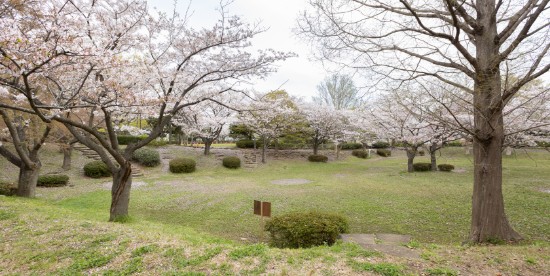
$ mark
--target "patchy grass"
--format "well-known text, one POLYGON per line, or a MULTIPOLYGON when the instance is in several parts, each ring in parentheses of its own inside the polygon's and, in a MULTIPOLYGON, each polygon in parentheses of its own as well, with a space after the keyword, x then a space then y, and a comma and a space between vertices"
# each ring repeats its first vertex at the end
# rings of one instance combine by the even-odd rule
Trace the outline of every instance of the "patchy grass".
MULTIPOLYGON (((455 172, 406 173, 406 160, 402 153, 394 150, 390 158, 375 157, 368 159, 346 158, 325 164, 310 163, 304 160, 268 160, 268 164, 252 169, 226 170, 215 156, 201 156, 201 150, 185 147, 169 146, 160 149, 165 157, 191 157, 197 161, 197 171, 188 175, 168 174, 166 158, 161 166, 143 169, 146 177, 133 179, 147 184, 132 190, 130 216, 124 224, 107 223, 110 195, 104 184, 111 179, 91 179, 83 177, 81 168, 88 160, 77 153, 73 155, 73 169, 67 172, 71 180, 68 187, 54 188, 38 188, 36 200, 0 196, 0 274, 88 274, 127 275, 137 273, 175 275, 242 274, 317 274, 322 275, 370 273, 382 275, 469 275, 506 274, 538 275, 550 270, 550 218, 543 210, 550 210, 549 194, 540 191, 550 189, 550 154, 544 151, 520 151, 504 158, 504 191, 507 213, 512 224, 527 240, 519 244, 491 246, 460 246, 468 234, 472 186, 472 161, 460 148, 444 149, 438 162, 453 164, 457 168, 455 172), (293 250, 266 247, 267 234, 262 231, 264 220, 251 214, 253 199, 272 202, 273 215, 294 211, 327 210, 347 216, 351 232, 409 234, 415 239, 406 246, 422 252, 420 260, 404 260, 365 250, 355 245, 338 243, 334 246, 293 250), (302 185, 273 185, 271 181, 285 178, 307 179, 312 182, 302 185)), ((47 145, 43 154, 43 172, 58 172, 61 165, 61 156, 52 145, 47 145)), ((18 172, 4 160, 0 160, 0 166, 4 167, 0 180, 15 181, 18 172)), ((428 157, 418 157, 416 162, 428 161, 428 157)), ((226 148, 227 154, 237 152, 226 148)))

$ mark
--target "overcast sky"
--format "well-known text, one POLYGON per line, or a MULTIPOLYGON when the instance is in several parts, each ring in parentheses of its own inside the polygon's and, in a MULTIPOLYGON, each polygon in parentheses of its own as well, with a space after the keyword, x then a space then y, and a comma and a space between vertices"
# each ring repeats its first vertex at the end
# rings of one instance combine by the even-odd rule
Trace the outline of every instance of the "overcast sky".
MULTIPOLYGON (((302 42, 293 34, 292 30, 295 26, 297 15, 306 8, 307 0, 235 0, 228 8, 229 14, 241 16, 244 21, 252 23, 260 21, 263 27, 269 28, 266 32, 259 35, 253 40, 253 47, 258 48, 271 48, 281 51, 292 51, 300 56, 278 63, 279 67, 278 72, 273 74, 264 81, 259 81, 254 87, 260 92, 267 92, 281 87, 292 95, 302 97, 309 101, 315 95, 317 84, 323 80, 328 73, 319 62, 310 61, 311 56, 308 45, 302 42)), ((197 27, 203 26, 208 27, 213 25, 220 16, 216 10, 219 6, 219 0, 194 0, 191 5, 193 13, 190 24, 197 27)), ((174 2, 168 0, 149 0, 150 6, 155 6, 164 11, 171 11, 174 2)), ((180 0, 177 7, 179 13, 184 14, 189 2, 180 0)))

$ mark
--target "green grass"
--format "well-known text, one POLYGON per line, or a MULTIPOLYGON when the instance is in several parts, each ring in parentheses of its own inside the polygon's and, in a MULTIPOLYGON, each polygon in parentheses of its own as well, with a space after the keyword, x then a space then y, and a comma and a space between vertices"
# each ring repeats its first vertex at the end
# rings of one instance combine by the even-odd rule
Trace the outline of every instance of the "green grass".
MULTIPOLYGON (((0 197, 0 262, 0 274, 14 273, 29 274, 87 274, 126 275, 145 272, 170 275, 233 274, 309 274, 313 266, 316 274, 351 274, 368 272, 383 275, 429 274, 436 275, 518 273, 535 275, 550 268, 550 218, 543 210, 550 210, 550 194, 541 191, 550 189, 550 152, 531 150, 504 157, 503 186, 507 214, 513 227, 527 239, 518 245, 479 247, 459 246, 468 236, 472 186, 472 159, 460 148, 444 149, 437 162, 456 165, 455 172, 407 173, 405 156, 395 150, 390 158, 357 159, 344 152, 341 159, 324 164, 312 163, 305 160, 268 160, 268 164, 252 169, 227 170, 212 156, 202 156, 200 151, 178 146, 163 148, 170 157, 191 157, 197 161, 197 172, 184 175, 168 173, 166 166, 144 168, 145 176, 132 180, 146 184, 132 190, 129 218, 122 224, 107 223, 110 202, 109 179, 91 179, 83 177, 81 167, 88 160, 78 154, 74 155, 73 169, 67 172, 71 180, 68 187, 37 189, 37 200, 0 197), (268 236, 262 231, 264 221, 251 213, 254 199, 272 202, 272 216, 294 211, 322 210, 342 214, 348 218, 351 233, 391 233, 412 235, 414 241, 406 245, 422 253, 422 259, 412 262, 393 258, 349 244, 338 243, 334 246, 295 250, 272 249, 266 245, 268 236), (274 185, 271 181, 292 178, 308 179, 311 183, 300 185, 274 185)), ((61 165, 61 155, 50 144, 43 153, 43 172, 56 172, 61 165)), ((14 181, 18 172, 2 158, 0 166, 9 168, 0 180, 14 181)), ((429 157, 423 156, 414 161, 427 162, 429 157)))

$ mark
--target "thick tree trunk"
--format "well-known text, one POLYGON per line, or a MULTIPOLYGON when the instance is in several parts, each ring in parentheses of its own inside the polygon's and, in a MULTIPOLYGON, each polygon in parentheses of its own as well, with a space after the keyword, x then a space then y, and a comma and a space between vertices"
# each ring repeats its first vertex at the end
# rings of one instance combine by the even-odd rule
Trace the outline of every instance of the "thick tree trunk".
POLYGON ((209 155, 210 153, 211 146, 213 142, 213 140, 209 139, 203 139, 204 145, 205 143, 204 151, 204 155, 209 155))
POLYGON ((408 148, 406 149, 407 159, 407 170, 409 173, 414 172, 413 162, 416 155, 417 148, 408 148))
POLYGON ((266 164, 266 150, 267 144, 266 146, 267 142, 266 139, 263 139, 262 151, 262 155, 261 159, 262 163, 266 164))
POLYGON ((470 235, 470 241, 478 243, 496 241, 513 241, 521 239, 520 235, 511 227, 505 214, 502 190, 502 147, 504 139, 504 131, 502 110, 501 81, 499 55, 499 46, 493 41, 498 36, 494 9, 496 5, 493 1, 478 1, 475 6, 478 11, 477 21, 484 27, 483 31, 476 35, 476 60, 478 64, 476 71, 474 90, 474 132, 473 143, 474 165, 474 183, 472 201, 472 217, 470 235))
POLYGON ((437 171, 437 157, 436 159, 437 145, 435 144, 433 144, 429 146, 430 157, 431 165, 431 171, 437 171))
POLYGON ((63 161, 62 168, 65 172, 66 171, 71 169, 71 165, 72 159, 71 161, 72 149, 73 149, 72 145, 64 145, 62 149, 63 153, 63 161))
POLYGON ((30 198, 35 197, 35 192, 37 184, 37 180, 39 175, 40 170, 40 166, 36 166, 35 168, 29 168, 23 163, 20 168, 19 175, 18 186, 16 195, 22 197, 28 197, 30 198))
POLYGON ((319 144, 319 142, 315 140, 313 142, 313 154, 316 155, 318 154, 319 144))
POLYGON ((113 174, 113 183, 111 191, 112 201, 111 199, 110 217, 109 221, 116 221, 128 216, 128 209, 129 205, 130 193, 132 181, 131 170, 131 166, 130 162, 126 162, 117 172, 113 174))

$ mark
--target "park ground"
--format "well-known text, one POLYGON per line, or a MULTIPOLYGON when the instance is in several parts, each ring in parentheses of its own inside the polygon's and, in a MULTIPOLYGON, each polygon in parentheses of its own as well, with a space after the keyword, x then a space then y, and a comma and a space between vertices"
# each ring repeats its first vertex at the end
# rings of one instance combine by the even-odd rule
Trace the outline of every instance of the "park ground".
MULTIPOLYGON (((142 169, 145 176, 134 178, 130 207, 130 219, 124 223, 108 223, 110 178, 92 179, 83 176, 82 167, 88 160, 76 151, 73 156, 73 169, 67 172, 71 178, 69 187, 39 188, 35 200, 0 196, 0 275, 74 275, 81 274, 104 275, 256 275, 521 275, 543 275, 550 270, 550 152, 543 150, 516 150, 513 155, 504 157, 504 194, 507 213, 512 225, 526 239, 518 244, 472 245, 463 243, 468 237, 472 186, 472 157, 465 154, 464 148, 445 148, 438 154, 439 162, 453 164, 457 169, 453 172, 406 173, 406 156, 396 149, 390 158, 375 157, 360 159, 345 153, 336 161, 333 157, 327 164, 311 163, 301 158, 272 160, 253 168, 230 170, 222 167, 218 155, 202 156, 199 149, 171 145, 159 148, 165 158, 191 157, 197 160, 197 171, 191 174, 172 174, 168 172, 166 158, 161 166, 142 169), (419 258, 410 259, 387 255, 364 249, 354 244, 338 242, 332 247, 324 246, 307 249, 276 249, 268 246, 268 234, 262 231, 262 219, 252 214, 253 199, 272 202, 273 216, 293 211, 318 210, 341 214, 349 219, 351 233, 387 233, 409 235, 414 239, 405 246, 419 253, 419 258), (280 180, 299 179, 309 181, 299 184, 280 180)), ((62 157, 54 145, 46 145, 43 151, 43 173, 60 171, 62 157)), ((17 179, 17 170, 4 160, 0 160, 0 180, 17 179)), ((237 150, 223 149, 224 154, 238 154, 237 150)), ((427 161, 428 157, 417 157, 418 161, 427 161)))

